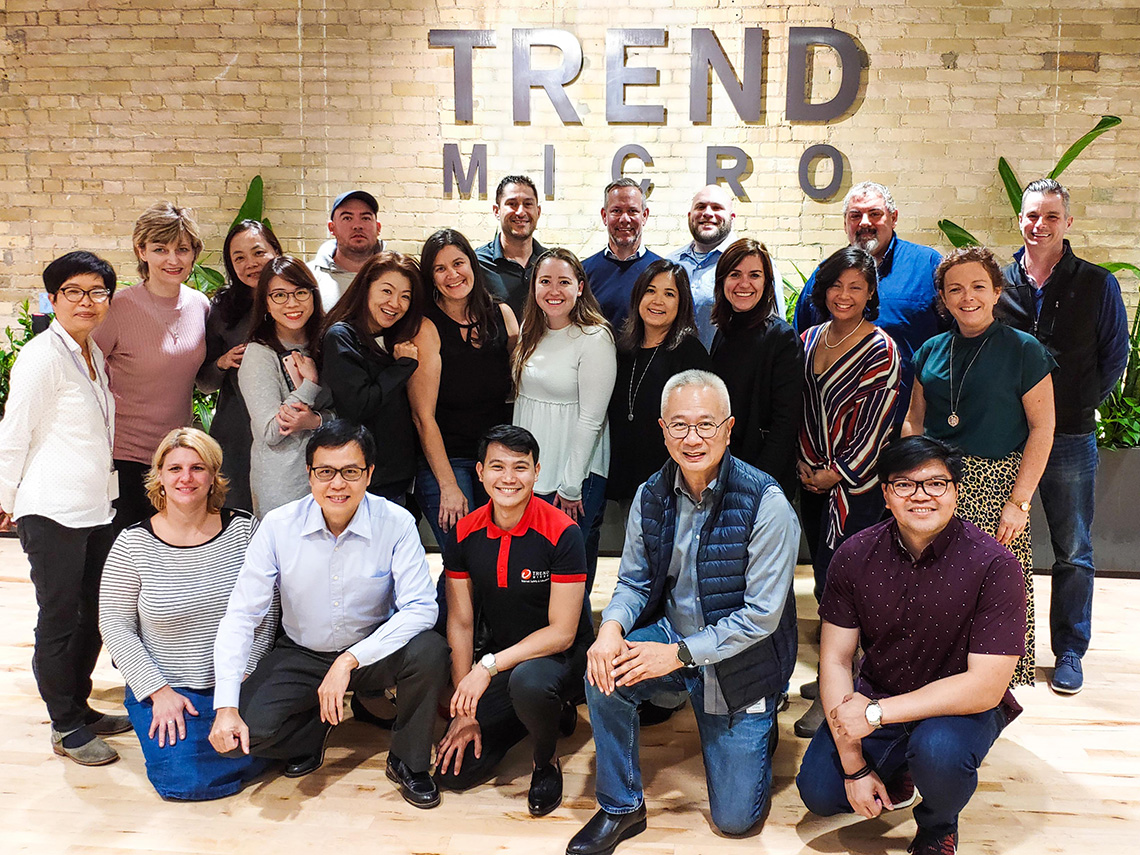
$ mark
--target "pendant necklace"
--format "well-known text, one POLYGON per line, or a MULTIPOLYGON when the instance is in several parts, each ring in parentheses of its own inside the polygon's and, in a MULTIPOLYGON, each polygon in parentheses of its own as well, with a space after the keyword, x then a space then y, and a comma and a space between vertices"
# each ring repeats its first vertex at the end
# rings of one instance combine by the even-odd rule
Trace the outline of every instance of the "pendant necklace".
POLYGON ((176 295, 176 304, 173 311, 160 306, 157 300, 153 294, 146 286, 145 282, 140 284, 148 295, 151 304, 158 316, 166 315, 165 324, 166 330, 172 337, 176 346, 178 344, 179 336, 178 326, 179 316, 179 311, 177 303, 179 295, 176 295))
POLYGON ((963 372, 956 399, 954 394, 953 361, 954 340, 955 336, 951 333, 950 346, 949 371, 949 383, 950 413, 947 418, 948 425, 953 428, 958 426, 961 420, 957 413, 957 406, 960 401, 965 381, 966 375, 988 342, 988 338, 983 342, 963 372))
POLYGON ((637 353, 635 356, 633 370, 631 373, 628 402, 628 411, 627 418, 630 422, 634 421, 634 404, 636 397, 641 385, 647 374, 648 370, 660 347, 658 344, 654 349, 640 377, 634 385, 634 379, 636 372, 637 353))
POLYGON ((826 349, 833 349, 837 348, 841 345, 857 331, 861 328, 864 319, 860 319, 859 324, 837 342, 833 345, 828 342, 828 338, 832 322, 829 320, 827 327, 824 331, 823 342, 826 349))

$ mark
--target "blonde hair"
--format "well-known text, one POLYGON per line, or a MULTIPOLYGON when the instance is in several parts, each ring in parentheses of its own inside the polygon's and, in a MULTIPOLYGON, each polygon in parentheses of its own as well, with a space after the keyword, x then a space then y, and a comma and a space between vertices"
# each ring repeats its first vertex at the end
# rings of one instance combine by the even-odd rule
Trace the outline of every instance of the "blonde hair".
POLYGON ((147 243, 167 244, 185 237, 190 243, 194 253, 195 262, 203 248, 203 242, 200 236, 200 231, 192 209, 185 207, 178 207, 165 200, 150 206, 137 220, 133 231, 132 242, 136 254, 138 271, 144 280, 149 277, 148 264, 139 257, 139 250, 145 247, 147 243))
POLYGON ((199 429, 184 427, 174 429, 165 436, 154 453, 150 470, 146 474, 144 482, 148 498, 158 512, 164 512, 166 508, 166 495, 161 483, 160 474, 169 453, 178 448, 184 448, 194 451, 211 472, 213 480, 207 500, 207 512, 218 513, 223 506, 228 490, 228 479, 220 474, 223 456, 222 449, 215 439, 199 429))

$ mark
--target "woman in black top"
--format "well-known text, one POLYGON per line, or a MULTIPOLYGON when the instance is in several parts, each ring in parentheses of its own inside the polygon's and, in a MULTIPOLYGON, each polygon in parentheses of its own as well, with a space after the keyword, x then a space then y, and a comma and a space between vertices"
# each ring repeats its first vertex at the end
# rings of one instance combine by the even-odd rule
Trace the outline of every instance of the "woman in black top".
POLYGON ((282 246, 268 225, 256 220, 245 219, 235 224, 225 238, 222 253, 228 284, 214 295, 206 327, 206 358, 197 375, 197 386, 204 392, 219 391, 215 412, 208 431, 224 451, 221 473, 229 481, 228 506, 252 511, 250 483, 250 458, 252 442, 250 418, 238 386, 237 375, 244 353, 252 319, 253 299, 260 273, 268 261, 283 254, 282 246))
POLYGON ((772 475, 790 499, 798 481, 795 464, 802 405, 803 345, 791 326, 782 319, 772 316, 776 288, 771 260, 765 245, 746 237, 733 243, 722 254, 716 267, 712 321, 717 328, 711 351, 714 370, 727 384, 735 420, 730 449, 734 456, 772 475))
POLYGON ((687 273, 680 264, 660 258, 648 266, 638 277, 631 292, 629 311, 617 342, 617 378, 608 411, 611 444, 610 469, 607 484, 607 498, 624 503, 631 502, 638 487, 665 463, 668 456, 659 422, 661 393, 668 379, 679 372, 690 369, 712 370, 712 363, 696 332, 692 297, 687 273))
POLYGON ((321 375, 332 392, 337 416, 369 428, 384 453, 378 456, 368 491, 403 505, 414 475, 417 445, 406 385, 419 364, 416 338, 422 322, 422 304, 418 289, 419 267, 412 257, 384 250, 366 262, 328 316, 323 341, 321 375))
POLYGON ((518 322, 509 306, 492 298, 485 285, 483 271, 467 238, 453 229, 441 229, 428 238, 421 253, 420 280, 425 307, 425 320, 418 338, 420 365, 409 382, 408 391, 422 452, 416 476, 416 498, 439 543, 443 543, 443 535, 466 514, 488 501, 475 472, 478 442, 490 427, 511 422, 510 354, 518 337, 518 322))

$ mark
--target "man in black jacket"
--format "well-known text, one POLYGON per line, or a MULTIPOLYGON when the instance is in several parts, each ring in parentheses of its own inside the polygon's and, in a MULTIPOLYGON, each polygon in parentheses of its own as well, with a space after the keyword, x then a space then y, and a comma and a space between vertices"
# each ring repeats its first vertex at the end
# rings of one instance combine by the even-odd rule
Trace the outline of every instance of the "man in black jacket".
POLYGON ((1081 659, 1089 646, 1094 572, 1091 537, 1097 458, 1094 411, 1118 384, 1128 361, 1128 324, 1119 284, 1109 271, 1076 257, 1064 236, 1073 223, 1068 189, 1052 178, 1032 181, 1024 191, 1019 222, 1025 244, 1004 272, 1009 285, 1000 296, 999 317, 1010 325, 1037 336, 1059 363, 1053 374, 1056 426, 1052 452, 1038 487, 1054 550, 1050 620, 1052 647, 1056 660, 1051 686, 1058 693, 1076 694, 1083 686, 1081 659))

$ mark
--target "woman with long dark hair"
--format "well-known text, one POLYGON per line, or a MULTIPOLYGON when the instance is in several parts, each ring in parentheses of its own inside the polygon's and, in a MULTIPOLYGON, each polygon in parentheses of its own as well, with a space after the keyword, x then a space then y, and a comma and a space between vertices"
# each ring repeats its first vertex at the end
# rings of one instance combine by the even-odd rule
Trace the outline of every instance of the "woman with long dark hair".
POLYGON ((248 411, 241 396, 237 378, 252 320, 254 297, 260 273, 268 261, 283 254, 281 244, 268 226, 257 220, 246 219, 234 225, 226 236, 222 250, 227 284, 214 295, 206 328, 206 358, 198 372, 197 385, 203 392, 219 392, 209 432, 223 450, 222 474, 229 482, 228 501, 230 507, 252 510, 249 476, 252 438, 248 411))
POLYGON ((408 381, 419 366, 419 350, 416 340, 421 328, 423 298, 418 289, 419 267, 413 257, 383 250, 365 263, 325 321, 322 352, 322 375, 332 394, 334 407, 339 417, 368 428, 385 451, 377 459, 368 491, 403 505, 416 471, 416 438, 408 396, 408 381))
POLYGON ((419 340, 419 364, 407 387, 422 451, 416 478, 415 496, 439 543, 443 543, 443 535, 461 518, 488 500, 475 471, 478 441, 489 428, 510 422, 510 356, 519 335, 518 322, 509 306, 493 298, 486 288, 483 271, 468 240, 454 229, 443 229, 428 237, 420 255, 420 282, 424 297, 425 317, 419 340))
POLYGON ((254 511, 260 519, 270 510, 306 495, 310 488, 305 462, 305 444, 313 431, 332 415, 330 392, 320 384, 317 367, 323 315, 316 280, 304 262, 290 256, 280 256, 267 262, 260 275, 252 312, 253 324, 238 375, 240 390, 249 412, 253 439, 250 478, 254 511))

